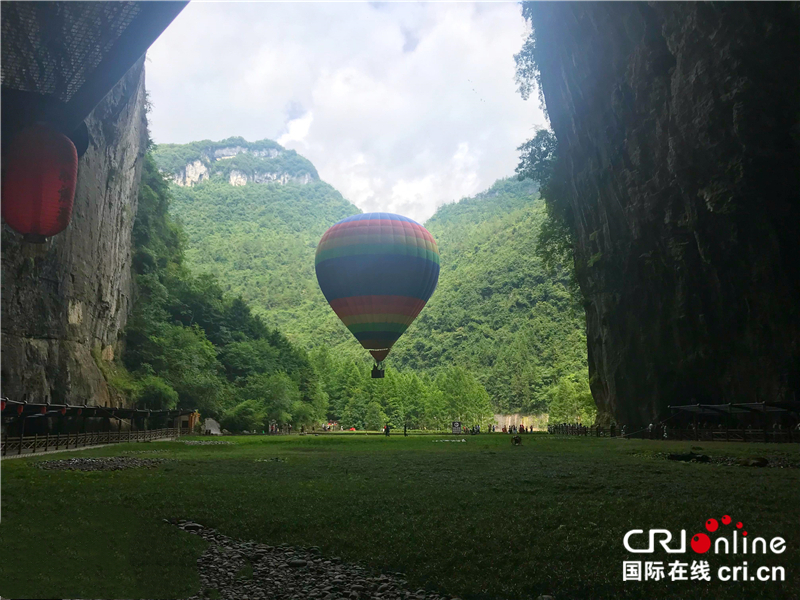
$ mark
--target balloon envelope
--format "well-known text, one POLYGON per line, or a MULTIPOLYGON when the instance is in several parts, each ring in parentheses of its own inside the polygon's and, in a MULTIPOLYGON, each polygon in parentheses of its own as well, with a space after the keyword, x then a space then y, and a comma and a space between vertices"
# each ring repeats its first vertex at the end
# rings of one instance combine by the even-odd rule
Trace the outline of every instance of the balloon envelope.
POLYGON ((403 216, 387 213, 367 213, 346 218, 332 226, 323 236, 317 248, 315 263, 320 288, 334 311, 361 344, 378 361, 384 360, 392 346, 418 315, 436 288, 439 274, 439 254, 435 240, 423 226, 403 216))

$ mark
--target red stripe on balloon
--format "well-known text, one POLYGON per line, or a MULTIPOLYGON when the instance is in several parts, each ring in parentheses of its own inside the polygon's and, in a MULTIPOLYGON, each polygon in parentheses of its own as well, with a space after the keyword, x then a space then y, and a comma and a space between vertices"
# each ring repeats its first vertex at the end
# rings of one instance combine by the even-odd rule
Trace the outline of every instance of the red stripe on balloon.
POLYGON ((395 342, 381 339, 360 340, 360 344, 367 350, 372 350, 391 349, 391 348, 395 342))

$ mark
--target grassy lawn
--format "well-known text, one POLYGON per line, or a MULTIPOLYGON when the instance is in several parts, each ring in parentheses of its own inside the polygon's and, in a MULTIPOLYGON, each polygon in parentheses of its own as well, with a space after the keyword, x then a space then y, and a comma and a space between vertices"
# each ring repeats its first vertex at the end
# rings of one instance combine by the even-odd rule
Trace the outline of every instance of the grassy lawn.
MULTIPOLYGON (((178 442, 132 444, 9 461, 2 463, 2 520, 0 524, 0 595, 7 598, 178 598, 195 594, 200 586, 195 564, 205 542, 161 521, 186 517, 231 536, 273 544, 316 545, 326 553, 382 570, 406 572, 412 589, 424 587, 464 598, 529 598, 548 593, 558 598, 798 598, 800 587, 800 469, 757 468, 674 462, 652 457, 657 452, 688 451, 692 443, 525 436, 522 447, 512 447, 507 434, 466 436, 467 443, 433 443, 433 436, 370 436, 350 435, 224 438, 236 444, 224 446, 188 446, 178 442), (744 523, 751 536, 784 537, 788 548, 782 555, 726 557, 710 554, 628 554, 621 541, 629 529, 665 528, 689 536, 704 531, 705 520, 727 514, 744 523), (169 452, 131 456, 174 459, 154 469, 110 472, 64 472, 35 469, 34 462, 71 457, 108 456, 143 449, 169 452), (712 565, 712 582, 622 582, 623 560, 691 561, 706 558, 712 565), (715 571, 721 564, 740 565, 746 559, 752 567, 781 564, 786 570, 785 583, 718 582, 715 571), (286 461, 257 461, 276 456, 286 461)), ((798 445, 700 443, 704 453, 748 457, 781 455, 800 460, 798 445)))

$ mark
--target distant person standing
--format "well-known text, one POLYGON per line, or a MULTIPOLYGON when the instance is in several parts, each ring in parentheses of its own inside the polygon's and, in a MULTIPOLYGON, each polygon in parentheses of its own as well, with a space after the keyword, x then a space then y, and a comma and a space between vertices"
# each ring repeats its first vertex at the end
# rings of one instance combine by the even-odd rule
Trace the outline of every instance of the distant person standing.
POLYGON ((385 433, 386 437, 389 437, 390 435, 390 428, 389 423, 386 423, 385 428, 385 433))
POLYGON ((408 435, 407 428, 407 424, 404 424, 404 437, 407 437, 408 435))

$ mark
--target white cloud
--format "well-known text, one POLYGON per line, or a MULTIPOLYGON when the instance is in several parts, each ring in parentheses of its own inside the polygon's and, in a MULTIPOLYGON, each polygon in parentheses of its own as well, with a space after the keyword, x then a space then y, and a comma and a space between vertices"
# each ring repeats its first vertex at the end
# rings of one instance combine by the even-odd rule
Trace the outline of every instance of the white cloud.
POLYGON ((279 144, 286 146, 294 142, 302 143, 308 135, 313 119, 313 113, 309 112, 302 116, 288 121, 287 126, 287 132, 281 135, 277 140, 279 144))
POLYGON ((272 138, 312 160, 322 177, 362 209, 398 212, 424 222, 439 205, 484 190, 498 178, 511 175, 518 161, 516 147, 533 135, 533 123, 546 123, 536 100, 524 102, 515 91, 513 56, 520 48, 527 32, 517 4, 233 3, 191 3, 150 49, 147 78, 152 101, 151 130, 156 142, 184 142, 241 135, 249 140, 272 138))

